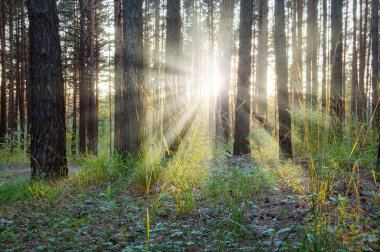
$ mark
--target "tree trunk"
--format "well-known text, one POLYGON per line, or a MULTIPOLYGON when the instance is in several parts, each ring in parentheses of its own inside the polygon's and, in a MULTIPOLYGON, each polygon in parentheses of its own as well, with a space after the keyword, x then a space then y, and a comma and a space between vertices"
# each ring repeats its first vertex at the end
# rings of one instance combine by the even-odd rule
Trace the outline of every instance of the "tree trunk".
POLYGON ((177 88, 179 77, 181 42, 181 20, 180 1, 174 0, 169 0, 167 1, 166 42, 166 67, 165 72, 166 76, 165 91, 164 129, 165 137, 164 141, 166 146, 166 154, 171 155, 177 151, 181 140, 179 139, 180 133, 177 128, 178 113, 177 102, 178 99, 177 94, 177 88))
POLYGON ((365 90, 365 66, 366 50, 367 30, 367 26, 368 4, 368 0, 365 0, 365 4, 364 6, 365 10, 363 15, 362 8, 362 1, 364 0, 361 0, 361 8, 360 15, 361 13, 360 22, 360 38, 359 55, 360 53, 359 60, 359 86, 358 103, 357 103, 359 118, 362 122, 364 122, 366 114, 366 102, 367 100, 365 90), (362 20, 364 16, 364 23, 363 25, 362 20))
POLYGON ((6 52, 5 31, 5 24, 6 26, 4 13, 5 11, 5 3, 3 0, 0 6, 0 29, 1 51, 1 70, 2 68, 1 75, 1 97, 0 95, 1 101, 1 109, 0 114, 1 112, 0 123, 0 143, 3 143, 6 132, 7 122, 7 117, 6 90, 6 52))
POLYGON ((312 105, 313 110, 317 109, 316 108, 318 93, 318 76, 317 55, 318 53, 317 48, 318 28, 317 15, 318 17, 317 11, 318 12, 317 0, 308 0, 307 13, 308 11, 307 22, 307 39, 306 62, 306 91, 307 101, 306 105, 308 106, 312 105))
POLYGON ((303 48, 303 34, 302 30, 303 20, 303 0, 296 0, 297 2, 297 33, 298 41, 297 59, 298 57, 297 64, 297 90, 299 90, 299 97, 298 102, 301 106, 303 99, 303 48))
POLYGON ((161 138, 160 130, 161 120, 160 121, 161 115, 161 104, 160 99, 161 101, 160 88, 160 0, 155 0, 154 3, 154 60, 154 94, 153 98, 154 104, 154 112, 153 139, 156 140, 161 138))
POLYGON ((60 177, 64 177, 68 175, 66 152, 65 104, 64 99, 63 81, 61 59, 61 51, 59 41, 58 18, 55 0, 28 0, 29 27, 30 47, 30 82, 28 88, 28 110, 31 138, 30 153, 32 173, 32 178, 37 179, 54 179, 60 177))
POLYGON ((82 156, 86 154, 86 148, 87 114, 87 96, 86 73, 86 55, 85 20, 85 12, 86 12, 84 0, 79 0, 80 10, 80 71, 79 100, 79 115, 80 119, 79 126, 79 152, 82 156))
POLYGON ((332 127, 333 133, 338 141, 342 139, 343 131, 342 127, 343 121, 343 110, 342 89, 343 85, 342 80, 342 14, 343 0, 331 0, 331 66, 331 85, 330 108, 330 112, 333 119, 332 122, 332 127))
POLYGON ((231 59, 232 53, 233 31, 233 20, 234 4, 235 0, 222 0, 221 5, 221 11, 219 47, 220 53, 219 65, 220 83, 218 95, 217 99, 216 112, 216 138, 220 137, 224 143, 228 142, 230 138, 230 113, 229 107, 231 75, 231 59))
POLYGON ((267 80, 268 58, 268 0, 260 0, 258 3, 258 43, 257 54, 256 81, 257 91, 258 105, 259 115, 267 118, 268 114, 267 103, 267 80))
POLYGON ((95 0, 90 0, 89 3, 90 21, 89 19, 90 33, 89 39, 90 41, 90 47, 89 64, 90 72, 89 95, 89 108, 88 133, 87 131, 88 137, 88 154, 97 154, 97 146, 96 113, 95 88, 95 36, 96 32, 95 27, 95 0))
POLYGON ((358 86, 358 79, 357 52, 357 13, 356 15, 357 9, 357 0, 353 0, 353 41, 352 62, 352 73, 351 84, 352 82, 351 89, 351 114, 354 115, 358 116, 357 103, 357 96, 359 91, 358 86))
POLYGON ((250 87, 251 63, 252 35, 253 13, 253 0, 241 0, 240 24, 239 47, 238 79, 236 103, 235 132, 235 138, 233 152, 235 156, 250 154, 250 143, 248 138, 250 129, 250 87))
POLYGON ((14 134, 16 133, 17 127, 17 119, 15 116, 15 102, 14 79, 14 26, 13 22, 14 10, 14 0, 10 0, 8 1, 9 7, 9 51, 10 49, 9 58, 9 98, 8 102, 9 102, 8 108, 9 106, 8 113, 8 127, 10 135, 12 140, 12 145, 15 138, 14 134))
POLYGON ((326 110, 327 104, 327 0, 323 0, 322 6, 323 18, 322 16, 323 21, 323 25, 322 46, 322 51, 323 49, 322 55, 323 59, 322 72, 322 108, 326 110))
POLYGON ((295 111, 299 110, 300 107, 299 94, 301 91, 298 86, 297 83, 297 30, 297 2, 296 0, 292 0, 292 27, 291 31, 292 37, 292 55, 291 76, 291 88, 293 95, 293 110, 295 111))
POLYGON ((136 0, 123 0, 123 71, 122 94, 122 107, 125 117, 122 118, 121 141, 120 149, 117 149, 118 153, 124 158, 129 154, 135 157, 142 153, 146 138, 145 133, 144 93, 143 76, 144 71, 143 62, 143 22, 142 1, 136 0))
POLYGON ((123 60, 122 51, 122 21, 121 4, 121 0, 114 0, 114 14, 115 18, 114 22, 115 36, 115 52, 114 56, 115 60, 114 64, 115 70, 114 82, 115 90, 115 111, 114 148, 116 150, 121 150, 121 145, 122 141, 121 134, 122 126, 123 128, 124 113, 122 105, 123 100, 122 97, 122 64, 123 60))
POLYGON ((285 11, 284 0, 275 0, 275 26, 274 33, 276 66, 277 86, 277 95, 279 115, 279 135, 280 157, 281 159, 285 159, 292 158, 291 124, 291 118, 289 102, 288 79, 288 71, 287 66, 288 66, 286 50, 285 18, 285 11))
POLYGON ((374 114, 374 124, 376 128, 379 124, 379 119, 380 109, 378 104, 379 98, 379 69, 379 30, 378 26, 379 20, 378 16, 379 6, 379 0, 372 0, 371 31, 371 35, 372 57, 372 96, 373 94, 372 101, 372 110, 374 114))
POLYGON ((20 4, 21 6, 21 81, 20 86, 19 106, 20 119, 21 141, 22 145, 24 148, 25 128, 25 102, 26 70, 26 60, 27 62, 25 49, 26 47, 26 32, 25 17, 24 4, 24 0, 22 0, 20 4))

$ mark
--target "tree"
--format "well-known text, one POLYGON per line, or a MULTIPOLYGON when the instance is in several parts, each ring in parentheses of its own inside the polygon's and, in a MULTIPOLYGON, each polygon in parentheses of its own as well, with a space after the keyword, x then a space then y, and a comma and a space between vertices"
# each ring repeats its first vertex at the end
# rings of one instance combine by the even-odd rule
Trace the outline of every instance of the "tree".
POLYGON ((264 116, 266 119, 268 114, 267 103, 267 80, 268 58, 268 0, 259 0, 258 5, 258 45, 257 52, 256 79, 257 91, 258 105, 259 115, 264 116))
POLYGON ((180 75, 180 64, 181 42, 181 8, 180 1, 176 0, 168 0, 167 3, 166 30, 166 50, 165 61, 166 59, 165 73, 166 77, 165 90, 164 124, 163 128, 164 132, 164 141, 169 149, 166 150, 167 154, 172 155, 178 148, 180 141, 179 136, 181 135, 177 126, 176 120, 179 115, 178 112, 177 96, 179 75, 180 75))
POLYGON ((245 155, 250 153, 250 143, 248 138, 250 129, 250 91, 251 59, 253 12, 253 0, 241 0, 240 26, 239 45, 238 81, 236 106, 235 129, 235 138, 233 151, 234 155, 245 155))
POLYGON ((0 36, 1 44, 0 42, 1 48, 1 92, 0 96, 1 100, 0 123, 0 143, 2 143, 4 139, 6 132, 7 121, 7 117, 6 112, 7 114, 6 93, 6 52, 5 31, 5 17, 4 13, 5 7, 5 1, 2 1, 1 5, 0 6, 0 36))
POLYGON ((98 120, 96 110, 95 87, 95 41, 96 31, 95 27, 96 23, 95 16, 95 9, 96 7, 95 0, 91 0, 87 3, 89 3, 89 7, 90 19, 89 17, 90 34, 89 38, 90 42, 89 63, 90 72, 89 95, 89 100, 88 129, 88 152, 92 154, 97 154, 98 145, 97 126, 97 122, 98 120))
POLYGON ((306 62, 306 89, 307 103, 308 107, 311 103, 313 110, 316 108, 318 93, 318 75, 317 56, 318 52, 317 49, 318 27, 318 21, 317 17, 318 15, 318 11, 317 0, 308 0, 307 7, 308 16, 307 17, 307 39, 306 62))
MULTIPOLYGON (((357 106, 359 118, 362 122, 365 120, 366 112, 366 107, 367 99, 365 91, 365 70, 366 66, 365 61, 366 57, 367 27, 368 5, 368 0, 365 0, 364 9, 364 15, 362 10, 363 8, 363 0, 361 0, 360 3, 361 8, 360 9, 360 32, 359 30, 360 35, 359 40, 360 40, 359 51, 359 84, 357 100, 357 106), (364 25, 363 22, 363 17, 364 19, 364 25)), ((332 17, 333 15, 335 13, 332 13, 332 17)))
POLYGON ((234 4, 235 0, 223 0, 221 3, 220 28, 219 35, 220 33, 219 42, 219 56, 220 54, 219 63, 219 71, 221 80, 217 99, 216 112, 216 136, 222 135, 222 139, 226 144, 230 137, 230 120, 229 97, 231 77, 231 59, 232 51, 233 29, 233 18, 234 4))
POLYGON ((144 100, 143 69, 143 22, 142 1, 136 0, 123 0, 123 63, 122 67, 123 72, 122 87, 122 115, 115 114, 115 117, 121 116, 122 124, 122 128, 120 129, 121 145, 115 150, 124 158, 129 154, 135 157, 142 153, 145 140, 145 127, 144 100))
POLYGON ((301 94, 303 93, 303 35, 302 31, 303 17, 303 0, 296 0, 297 2, 297 37, 298 39, 297 44, 298 42, 297 56, 298 60, 297 61, 297 91, 298 89, 297 100, 298 104, 301 105, 302 103, 303 98, 301 94))
POLYGON ((343 131, 342 127, 343 119, 343 110, 342 89, 343 85, 342 80, 342 45, 342 14, 343 0, 331 0, 331 85, 330 108, 330 112, 333 119, 332 122, 332 128, 333 132, 338 140, 342 138, 343 131))
POLYGON ((68 172, 66 153, 65 103, 64 101, 63 78, 62 74, 60 41, 58 27, 58 18, 55 0, 27 0, 29 20, 30 72, 30 82, 28 88, 28 121, 30 128, 31 139, 30 152, 32 174, 32 178, 37 179, 53 179, 67 176, 68 172))
POLYGON ((87 120, 87 100, 86 69, 86 45, 85 22, 85 12, 86 12, 84 0, 79 0, 80 10, 80 64, 79 62, 80 67, 80 71, 79 98, 79 153, 83 155, 86 154, 86 142, 87 120))
POLYGON ((15 135, 17 128, 17 113, 15 99, 15 92, 14 85, 15 87, 14 78, 14 0, 10 0, 8 1, 9 13, 9 82, 8 115, 8 129, 12 139, 15 139, 14 133, 15 135))
POLYGON ((275 0, 275 25, 274 30, 275 52, 275 65, 277 89, 277 99, 279 115, 279 134, 280 156, 281 159, 285 159, 292 158, 291 124, 291 118, 289 102, 288 79, 288 71, 287 67, 288 65, 286 51, 285 17, 285 11, 284 0, 275 0))
POLYGON ((114 20, 115 38, 114 42, 115 46, 115 50, 114 55, 115 59, 114 63, 115 71, 114 81, 115 93, 115 119, 114 146, 115 150, 121 150, 121 130, 123 126, 124 110, 123 112, 122 103, 122 65, 123 61, 122 52, 122 17, 121 4, 121 0, 114 0, 114 20))
POLYGON ((378 16, 379 6, 379 0, 372 0, 372 7, 371 30, 372 62, 372 96, 373 94, 372 101, 372 110, 374 113, 374 123, 376 126, 379 125, 379 112, 380 108, 378 107, 379 95, 379 58, 379 30, 378 26, 379 20, 378 16))
POLYGON ((357 95, 359 90, 358 89, 358 73, 357 68, 358 70, 357 63, 357 37, 357 33, 356 29, 357 25, 357 19, 356 15, 357 9, 357 0, 353 0, 353 36, 352 67, 352 73, 351 84, 352 82, 351 89, 351 113, 354 115, 358 115, 357 108, 357 95))
POLYGON ((322 46, 322 59, 323 57, 322 70, 322 108, 326 109, 327 103, 327 0, 323 0, 322 6, 323 18, 322 16, 323 22, 322 20, 323 24, 322 46))

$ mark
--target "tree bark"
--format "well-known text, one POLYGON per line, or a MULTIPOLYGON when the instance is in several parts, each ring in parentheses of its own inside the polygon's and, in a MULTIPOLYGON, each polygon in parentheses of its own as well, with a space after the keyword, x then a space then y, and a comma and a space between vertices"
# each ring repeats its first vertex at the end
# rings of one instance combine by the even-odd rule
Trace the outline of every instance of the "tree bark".
POLYGON ((356 15, 357 7, 357 0, 353 0, 353 41, 352 62, 352 73, 351 84, 352 82, 351 89, 351 111, 352 115, 354 115, 358 116, 357 105, 357 96, 359 91, 358 88, 358 79, 357 52, 357 13, 356 15))
POLYGON ((66 149, 65 106, 64 97, 60 42, 58 24, 58 18, 55 0, 27 0, 29 20, 30 54, 30 82, 28 88, 28 110, 31 138, 30 153, 32 173, 32 178, 37 179, 54 179, 67 176, 68 172, 67 166, 66 149))
POLYGON ((114 12, 115 18, 114 22, 115 36, 115 50, 114 55, 115 61, 114 65, 115 69, 114 83, 115 89, 115 113, 114 146, 114 150, 120 150, 122 141, 121 134, 122 126, 123 128, 124 112, 122 106, 123 99, 122 98, 122 68, 123 58, 122 49, 123 51, 122 42, 122 23, 121 0, 114 0, 114 12))
POLYGON ((26 49, 26 28, 25 19, 24 0, 21 0, 20 4, 21 6, 21 71, 20 75, 21 77, 19 101, 20 124, 21 136, 21 143, 24 148, 25 128, 25 97, 26 75, 26 49))
POLYGON ((90 0, 89 3, 90 21, 89 19, 90 33, 89 39, 90 41, 90 47, 89 64, 90 72, 89 95, 89 108, 88 133, 87 131, 88 137, 88 153, 96 155, 98 151, 97 131, 96 128, 97 124, 96 119, 96 112, 95 89, 95 37, 96 33, 95 24, 95 0, 90 0))
POLYGON ((267 80, 268 58, 268 13, 269 9, 267 0, 259 0, 258 5, 258 44, 257 51, 256 84, 257 88, 258 108, 260 116, 268 117, 267 98, 267 80))
POLYGON ((323 24, 322 47, 323 52, 322 53, 323 60, 322 67, 322 108, 326 110, 327 104, 327 0, 323 0, 322 6, 323 18, 322 16, 323 22, 322 20, 323 24))
POLYGON ((307 24, 307 40, 306 63, 306 88, 307 104, 308 106, 312 105, 313 110, 317 109, 316 108, 318 93, 318 75, 317 56, 318 52, 317 50, 318 28, 318 21, 317 17, 318 15, 318 11, 317 0, 308 0, 307 13, 308 11, 307 24))
POLYGON ((303 34, 302 30, 303 20, 303 0, 296 0, 297 2, 297 29, 298 45, 297 56, 298 60, 297 61, 297 89, 299 93, 298 96, 299 97, 298 101, 299 105, 301 105, 304 99, 303 98, 303 50, 303 34))
POLYGON ((144 103, 144 80, 143 75, 144 71, 143 62, 143 22, 142 1, 138 0, 123 0, 123 70, 122 93, 122 109, 125 115, 122 122, 123 126, 121 130, 121 144, 120 149, 117 149, 118 153, 124 158, 129 154, 136 157, 142 153, 146 138, 144 103))
MULTIPOLYGON (((9 95, 8 101, 9 103, 8 108, 8 128, 10 135, 12 139, 12 145, 15 138, 16 137, 12 134, 15 134, 17 129, 17 119, 15 116, 15 90, 14 85, 15 87, 14 78, 14 23, 13 19, 14 15, 14 0, 10 0, 8 1, 9 7, 9 51, 10 49, 9 56, 9 92, 8 97, 9 95)), ((17 116, 17 111, 16 114, 17 116)))
POLYGON ((379 20, 378 14, 379 8, 379 0, 372 0, 371 29, 371 36, 372 58, 372 96, 373 94, 372 101, 372 110, 374 114, 374 124, 376 128, 379 124, 379 118, 380 110, 378 102, 379 100, 379 78, 380 80, 379 71, 379 30, 378 26, 379 20))
POLYGON ((365 66, 366 52, 367 30, 368 1, 369 0, 365 0, 364 9, 364 15, 362 11, 363 5, 363 0, 361 0, 361 5, 360 3, 361 8, 360 15, 361 13, 360 20, 360 34, 359 57, 359 93, 357 97, 358 100, 357 105, 358 112, 359 116, 359 119, 363 122, 364 122, 366 115, 366 111, 367 111, 366 107, 367 99, 365 91, 365 70, 366 64, 365 66), (364 25, 363 22, 363 17, 364 19, 364 25))
POLYGON ((226 143, 230 140, 230 112, 229 107, 231 75, 231 60, 232 52, 233 32, 233 28, 234 4, 235 0, 223 0, 221 3, 221 11, 219 47, 220 52, 219 67, 219 72, 221 80, 217 99, 216 112, 216 138, 220 137, 223 142, 226 143))
POLYGON ((154 104, 154 112, 153 139, 156 140, 161 138, 161 110, 160 79, 160 0, 155 0, 154 3, 154 94, 153 98, 154 104))
POLYGON ((164 127, 163 128, 165 136, 164 142, 166 143, 166 155, 173 155, 178 149, 180 142, 179 138, 180 134, 177 123, 179 114, 178 113, 178 95, 177 91, 180 72, 181 35, 181 11, 180 1, 174 0, 167 0, 166 39, 166 62, 165 73, 166 75, 165 92, 164 127))
POLYGON ((342 16, 343 0, 331 0, 331 66, 331 85, 330 108, 330 112, 333 119, 332 122, 332 127, 333 133, 337 140, 341 140, 343 133, 343 110, 342 89, 343 87, 342 78, 342 16))
POLYGON ((285 159, 292 158, 291 123, 291 118, 289 102, 288 79, 288 63, 286 51, 285 17, 285 11, 284 0, 275 0, 275 26, 274 33, 276 66, 277 88, 277 96, 279 116, 279 137, 280 155, 280 159, 285 159))
POLYGON ((79 0, 80 10, 80 71, 79 100, 79 115, 80 119, 79 124, 79 152, 82 156, 86 154, 87 118, 87 96, 86 73, 86 49, 85 26, 85 5, 84 0, 79 0))
POLYGON ((1 97, 0 126, 0 143, 3 143, 6 132, 7 122, 7 106, 6 101, 7 97, 6 94, 6 48, 5 33, 5 29, 6 21, 4 13, 5 11, 5 3, 3 0, 0 6, 0 29, 1 51, 1 94, 0 99, 1 97))
POLYGON ((238 79, 236 103, 235 132, 235 138, 233 150, 234 155, 237 156, 250 154, 250 143, 248 138, 250 130, 250 90, 251 60, 252 38, 253 10, 253 0, 241 0, 240 9, 241 9, 240 16, 239 54, 238 73, 238 79))

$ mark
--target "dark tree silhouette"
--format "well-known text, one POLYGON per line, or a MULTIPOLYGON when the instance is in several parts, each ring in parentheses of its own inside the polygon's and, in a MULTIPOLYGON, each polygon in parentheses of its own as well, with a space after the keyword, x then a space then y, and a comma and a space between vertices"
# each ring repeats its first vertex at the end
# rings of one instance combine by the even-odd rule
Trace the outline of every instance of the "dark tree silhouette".
POLYGON ((222 0, 221 5, 220 27, 219 34, 220 34, 219 41, 220 56, 219 61, 219 71, 221 80, 217 99, 216 110, 216 137, 222 136, 222 139, 226 144, 230 138, 230 104, 229 97, 231 77, 231 61, 233 33, 233 16, 234 4, 235 0, 222 0))
POLYGON ((275 49, 276 67, 277 97, 279 116, 279 135, 280 157, 281 159, 285 159, 292 158, 291 124, 291 118, 289 102, 288 79, 288 71, 287 67, 288 65, 286 51, 285 16, 285 11, 284 0, 275 0, 275 28, 274 33, 275 49))
POLYGON ((331 84, 330 107, 330 113, 333 118, 332 123, 332 129, 337 139, 341 139, 343 132, 342 126, 343 120, 343 108, 342 89, 343 85, 342 80, 342 20, 342 14, 343 0, 331 0, 331 66, 331 84))
POLYGON ((234 155, 245 155, 250 153, 250 143, 248 138, 250 127, 250 86, 251 64, 251 54, 253 14, 253 0, 241 0, 240 26, 239 45, 238 81, 237 88, 236 113, 235 122, 235 138, 233 150, 234 155))
MULTIPOLYGON (((137 157, 143 150, 145 139, 145 132, 144 95, 143 60, 143 22, 142 1, 134 0, 123 0, 122 4, 123 20, 123 61, 122 98, 122 109, 123 113, 121 117, 122 128, 120 129, 121 145, 115 150, 125 158, 127 154, 137 157)), ((119 114, 115 114, 115 117, 121 116, 119 114)))
POLYGON ((268 13, 269 9, 267 0, 259 0, 258 5, 258 44, 257 53, 256 78, 258 106, 259 115, 267 118, 268 113, 267 104, 267 80, 268 58, 268 13))
POLYGON ((4 139, 6 133, 7 121, 7 110, 6 97, 7 99, 6 90, 6 52, 5 31, 5 20, 6 20, 4 16, 5 5, 5 1, 2 1, 1 5, 0 6, 0 29, 1 51, 1 92, 0 96, 1 100, 1 106, 0 104, 1 109, 0 114, 1 112, 0 119, 0 143, 2 143, 4 139))
POLYGON ((79 153, 83 155, 86 154, 86 145, 87 123, 87 96, 86 73, 86 41, 85 24, 86 20, 85 19, 86 11, 85 4, 84 0, 79 0, 80 10, 80 64, 79 62, 80 67, 80 71, 79 98, 79 112, 80 110, 79 117, 79 153))
POLYGON ((121 4, 121 0, 114 0, 114 12, 115 20, 114 18, 115 40, 114 42, 115 46, 115 55, 114 53, 115 60, 114 64, 115 68, 114 84, 115 92, 115 116, 115 123, 114 142, 114 146, 115 150, 121 150, 121 129, 123 126, 122 120, 124 117, 124 112, 122 106, 122 62, 123 59, 122 54, 122 19, 121 4))
POLYGON ((67 176, 68 172, 67 165, 66 150, 65 108, 62 70, 61 61, 61 54, 57 12, 55 0, 27 0, 29 20, 30 72, 30 82, 28 86, 28 121, 30 129, 31 140, 30 149, 30 154, 32 173, 32 178, 36 179, 45 178, 52 179, 67 176))
POLYGON ((379 125, 379 112, 380 108, 378 107, 376 108, 379 98, 379 86, 378 88, 379 82, 379 30, 378 26, 379 20, 378 16, 379 6, 379 0, 372 0, 371 31, 371 38, 372 60, 372 110, 375 114, 374 119, 375 126, 379 125))

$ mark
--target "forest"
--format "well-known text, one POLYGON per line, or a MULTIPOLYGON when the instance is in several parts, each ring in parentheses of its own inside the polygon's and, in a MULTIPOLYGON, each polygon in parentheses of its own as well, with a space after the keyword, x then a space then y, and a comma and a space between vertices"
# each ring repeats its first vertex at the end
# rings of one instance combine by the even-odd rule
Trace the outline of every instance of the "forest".
POLYGON ((379 0, 0 0, 0 251, 380 251, 380 113, 379 0))

